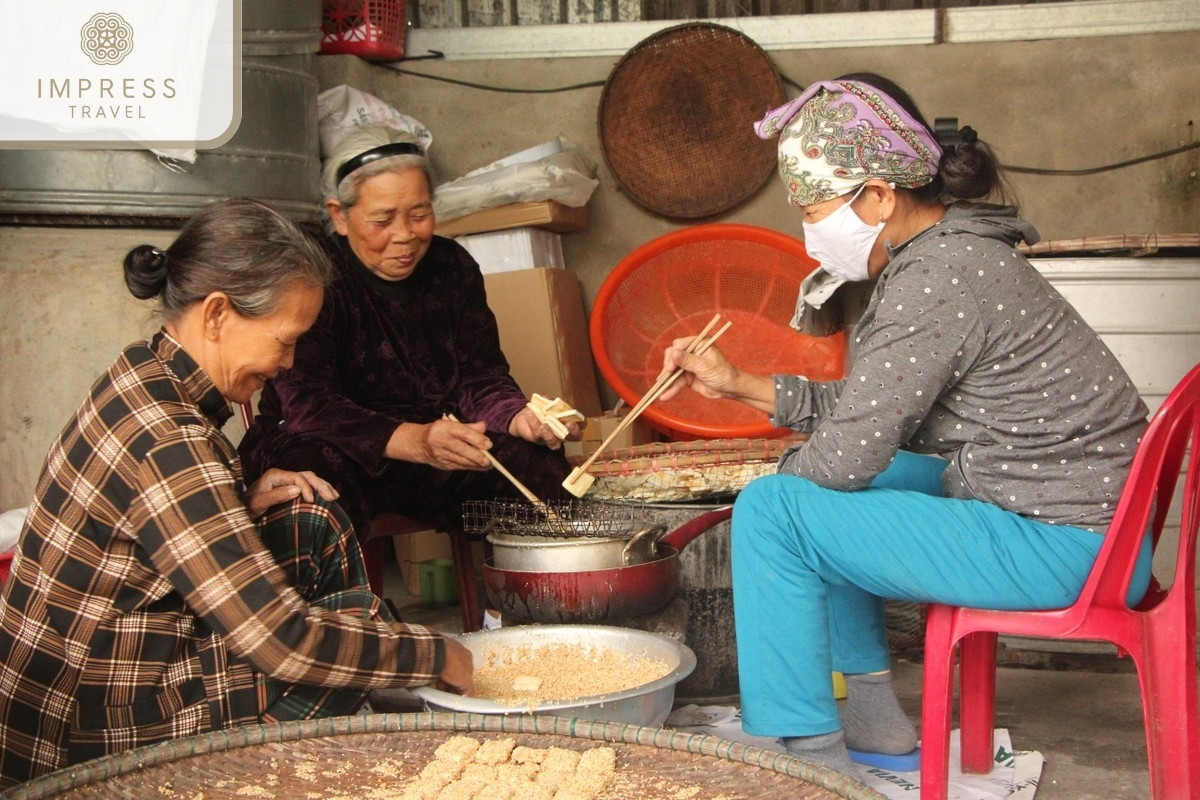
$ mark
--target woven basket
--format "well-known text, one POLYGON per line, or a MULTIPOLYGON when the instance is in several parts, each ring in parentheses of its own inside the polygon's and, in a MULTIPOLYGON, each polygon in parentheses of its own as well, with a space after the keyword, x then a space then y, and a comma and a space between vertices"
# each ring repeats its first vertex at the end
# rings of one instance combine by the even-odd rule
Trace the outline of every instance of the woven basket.
MULTIPOLYGON (((844 377, 846 336, 842 330, 828 337, 808 336, 789 327, 802 280, 818 266, 798 239, 764 227, 732 223, 712 223, 681 228, 644 243, 625 256, 606 277, 597 292, 589 319, 589 336, 596 365, 606 382, 625 403, 634 407, 661 375, 664 351, 677 338, 695 336, 716 315, 732 325, 715 347, 746 373, 801 375, 818 382, 844 377)), ((668 400, 651 403, 639 417, 673 440, 735 438, 786 438, 793 431, 774 427, 765 413, 730 398, 712 399, 686 389, 668 400)))
POLYGON ((602 795, 607 800, 650 800, 681 797, 770 800, 887 800, 882 795, 850 777, 792 757, 704 735, 679 733, 666 729, 550 717, 517 717, 464 714, 427 713, 368 715, 240 728, 167 742, 79 764, 18 786, 1 795, 5 800, 47 798, 179 798, 213 800, 224 798, 320 798, 326 800, 400 797, 406 784, 434 757, 434 750, 452 736, 462 734, 480 740, 513 737, 518 745, 538 748, 559 747, 585 751, 603 741, 617 751, 617 774, 602 795))
POLYGON ((406 0, 322 0, 322 31, 321 54, 348 54, 374 61, 399 61, 404 55, 407 9, 406 0))
POLYGON ((598 116, 601 147, 611 171, 624 194, 651 211, 673 218, 696 219, 722 214, 754 195, 776 171, 776 142, 758 139, 752 127, 765 111, 782 103, 784 95, 780 76, 766 53, 751 39, 737 30, 707 22, 690 22, 659 31, 633 47, 615 66, 601 94, 598 116))
POLYGON ((735 494, 757 477, 774 473, 779 456, 791 445, 803 439, 795 437, 788 439, 725 439, 656 443, 613 451, 609 456, 598 459, 588 470, 597 479, 588 497, 600 500, 632 500, 648 502, 694 501, 735 494))

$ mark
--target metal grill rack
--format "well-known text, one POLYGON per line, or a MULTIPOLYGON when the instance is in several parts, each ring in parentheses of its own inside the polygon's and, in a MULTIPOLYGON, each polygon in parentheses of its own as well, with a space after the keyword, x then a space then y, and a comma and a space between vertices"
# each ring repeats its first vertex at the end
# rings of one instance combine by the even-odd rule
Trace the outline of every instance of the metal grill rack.
POLYGON ((648 516, 641 504, 623 504, 588 501, 575 501, 548 504, 544 509, 527 502, 511 500, 488 501, 465 501, 462 507, 465 532, 478 535, 501 534, 555 537, 623 538, 644 527, 648 516))

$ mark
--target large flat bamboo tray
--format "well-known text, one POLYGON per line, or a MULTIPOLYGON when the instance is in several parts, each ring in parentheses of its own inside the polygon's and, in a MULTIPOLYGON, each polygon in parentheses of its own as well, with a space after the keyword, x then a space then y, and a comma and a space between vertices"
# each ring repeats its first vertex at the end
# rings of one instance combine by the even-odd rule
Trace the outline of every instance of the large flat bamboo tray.
POLYGON ((603 796, 607 800, 734 800, 741 798, 760 800, 886 800, 882 795, 851 778, 796 758, 709 736, 654 728, 553 717, 503 717, 469 714, 427 713, 366 715, 241 728, 176 740, 86 762, 20 785, 1 795, 5 800, 127 798, 218 800, 225 798, 276 798, 326 800, 386 800, 400 797, 405 787, 433 757, 435 749, 454 735, 466 735, 481 740, 511 737, 520 745, 538 748, 563 747, 582 751, 606 744, 617 751, 617 772, 603 796))

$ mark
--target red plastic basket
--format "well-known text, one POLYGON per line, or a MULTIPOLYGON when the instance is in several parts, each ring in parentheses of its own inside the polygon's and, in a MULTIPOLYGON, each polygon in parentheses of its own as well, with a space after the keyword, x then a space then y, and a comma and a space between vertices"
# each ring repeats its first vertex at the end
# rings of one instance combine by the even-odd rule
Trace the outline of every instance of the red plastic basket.
MULTIPOLYGON (((845 334, 814 338, 790 329, 801 280, 817 266, 798 240, 775 231, 754 226, 724 223, 692 226, 658 238, 636 249, 620 262, 599 288, 590 320, 591 345, 598 368, 613 390, 627 403, 634 406, 661 373, 663 352, 673 339, 697 334, 716 313, 733 324, 716 345, 739 367, 760 374, 802 374, 814 380, 832 380, 844 375, 845 334)), ((686 390, 670 401, 653 403, 641 416, 672 440, 728 438, 778 438, 793 432, 772 426, 761 412, 731 400, 712 400, 686 390)))
POLYGON ((14 551, 8 551, 10 552, 0 553, 0 587, 2 587, 9 573, 15 553, 14 551))
POLYGON ((323 0, 322 21, 323 34, 320 54, 348 54, 375 61, 394 61, 403 59, 406 27, 406 0, 323 0))

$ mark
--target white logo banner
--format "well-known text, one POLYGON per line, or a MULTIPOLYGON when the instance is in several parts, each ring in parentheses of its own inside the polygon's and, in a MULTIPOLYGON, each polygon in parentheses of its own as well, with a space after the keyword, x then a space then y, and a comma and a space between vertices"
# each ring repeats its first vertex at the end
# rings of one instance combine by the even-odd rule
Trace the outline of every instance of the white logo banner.
POLYGON ((0 96, 0 147, 214 148, 228 141, 236 131, 241 118, 241 0, 43 0, 37 3, 4 2, 8 42, 0 51, 0 67, 4 88, 0 96))

